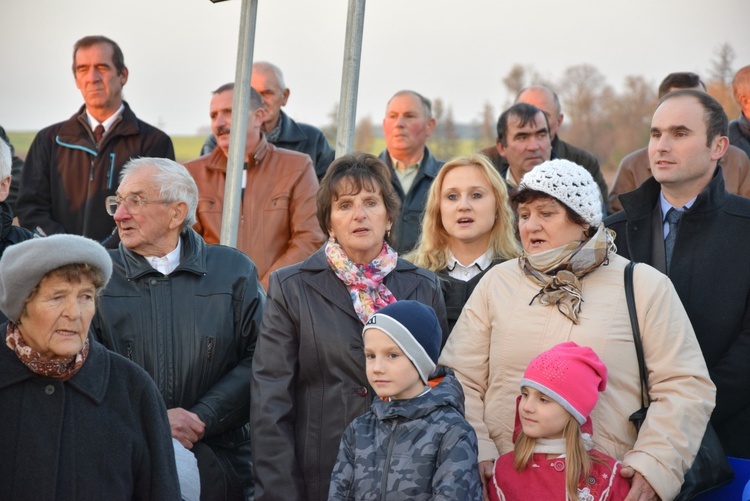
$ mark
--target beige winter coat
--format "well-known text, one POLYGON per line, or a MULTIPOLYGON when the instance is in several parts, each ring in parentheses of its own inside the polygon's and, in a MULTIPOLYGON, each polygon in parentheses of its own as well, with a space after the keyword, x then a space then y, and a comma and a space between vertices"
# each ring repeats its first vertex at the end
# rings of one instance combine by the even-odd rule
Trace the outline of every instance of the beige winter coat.
POLYGON ((608 366, 608 384, 591 416, 594 427, 594 441, 598 449, 623 461, 644 476, 662 499, 672 499, 679 490, 684 474, 698 449, 715 401, 715 387, 709 378, 703 357, 686 313, 669 279, 646 264, 637 264, 634 275, 634 286, 639 323, 649 375, 649 392, 653 401, 639 437, 627 417, 641 407, 638 368, 624 289, 623 271, 628 260, 612 254, 608 262, 582 280, 583 301, 579 325, 575 325, 554 306, 543 306, 536 300, 529 304, 540 289, 521 271, 517 259, 500 264, 489 271, 475 289, 449 338, 439 362, 454 369, 464 388, 466 399, 466 417, 476 430, 479 441, 479 460, 493 460, 499 455, 511 451, 516 398, 519 394, 519 382, 527 365, 535 356, 559 343, 570 341, 591 347, 608 366))

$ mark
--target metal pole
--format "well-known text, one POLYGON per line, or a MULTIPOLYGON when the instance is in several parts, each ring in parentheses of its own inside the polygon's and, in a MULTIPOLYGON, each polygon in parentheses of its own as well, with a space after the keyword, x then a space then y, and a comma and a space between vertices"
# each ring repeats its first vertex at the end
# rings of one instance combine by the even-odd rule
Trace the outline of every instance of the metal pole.
POLYGON ((342 78, 337 120, 336 158, 353 150, 360 67, 365 7, 365 0, 349 0, 342 78))
POLYGON ((232 119, 224 202, 220 242, 225 245, 236 247, 241 200, 243 168, 244 163, 248 118, 250 107, 250 86, 256 25, 257 9, 258 0, 242 0, 239 38, 232 112, 232 119))

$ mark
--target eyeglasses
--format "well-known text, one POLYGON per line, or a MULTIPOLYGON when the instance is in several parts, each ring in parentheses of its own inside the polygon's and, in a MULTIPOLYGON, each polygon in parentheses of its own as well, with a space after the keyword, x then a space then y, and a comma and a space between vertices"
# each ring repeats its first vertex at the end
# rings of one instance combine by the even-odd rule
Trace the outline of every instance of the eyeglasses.
POLYGON ((124 198, 120 198, 115 196, 106 197, 105 204, 107 212, 110 216, 114 216, 121 204, 125 204, 124 205, 129 214, 137 214, 147 203, 170 203, 170 200, 160 199, 151 199, 151 200, 140 197, 139 195, 131 194, 124 198))

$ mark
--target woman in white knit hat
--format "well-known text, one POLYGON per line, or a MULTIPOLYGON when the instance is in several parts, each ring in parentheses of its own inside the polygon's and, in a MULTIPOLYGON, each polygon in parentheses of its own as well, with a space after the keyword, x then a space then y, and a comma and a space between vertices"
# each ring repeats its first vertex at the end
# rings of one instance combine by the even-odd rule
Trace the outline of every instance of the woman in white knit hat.
POLYGON ((690 466, 701 442, 715 399, 715 388, 711 382, 691 324, 669 279, 643 263, 634 269, 635 302, 649 376, 647 389, 652 402, 640 434, 627 418, 642 406, 638 366, 624 288, 624 269, 629 262, 614 253, 613 234, 602 225, 600 191, 586 169, 566 160, 556 159, 541 164, 525 175, 511 201, 516 204, 523 255, 489 270, 468 301, 441 355, 440 364, 453 368, 463 386, 466 398, 466 417, 478 433, 480 470, 484 479, 491 473, 492 459, 512 450, 517 386, 529 362, 540 353, 568 340, 593 349, 609 368, 610 381, 591 417, 599 424, 592 437, 596 448, 624 462, 622 475, 632 480, 633 499, 674 499, 680 488, 685 470, 690 466))

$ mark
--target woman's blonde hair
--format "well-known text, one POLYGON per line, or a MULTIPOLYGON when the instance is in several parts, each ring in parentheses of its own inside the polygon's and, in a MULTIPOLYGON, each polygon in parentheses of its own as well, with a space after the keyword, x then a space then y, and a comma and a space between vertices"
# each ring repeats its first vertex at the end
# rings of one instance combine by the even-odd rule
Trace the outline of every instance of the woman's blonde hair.
MULTIPOLYGON (((571 501, 578 501, 578 486, 582 477, 587 478, 590 472, 593 460, 585 446, 580 425, 571 414, 563 430, 563 436, 565 444, 566 463, 565 467, 566 477, 566 498, 571 501)), ((514 446, 514 469, 519 472, 526 469, 533 457, 536 439, 529 437, 520 431, 514 446)))
POLYGON ((423 220, 421 236, 415 249, 403 257, 416 265, 434 272, 444 269, 448 266, 450 238, 442 223, 440 208, 440 199, 444 177, 456 167, 471 166, 478 168, 487 180, 495 197, 496 205, 496 220, 491 230, 489 247, 492 251, 492 259, 510 259, 520 255, 521 250, 515 235, 515 217, 509 204, 506 184, 488 158, 481 154, 475 154, 454 158, 442 167, 430 187, 423 220))

